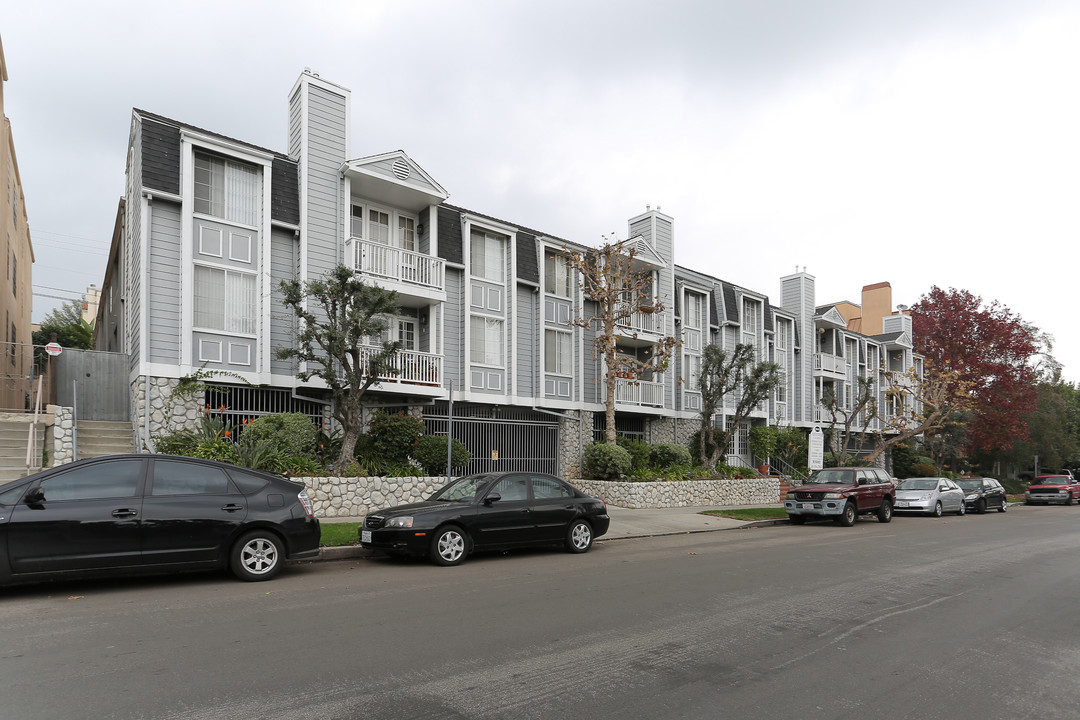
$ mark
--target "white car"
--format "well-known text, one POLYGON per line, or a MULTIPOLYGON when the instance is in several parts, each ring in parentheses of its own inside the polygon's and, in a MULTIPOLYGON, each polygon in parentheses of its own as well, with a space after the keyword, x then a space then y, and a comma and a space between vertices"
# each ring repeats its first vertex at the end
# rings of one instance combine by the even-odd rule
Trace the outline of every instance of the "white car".
POLYGON ((947 478, 937 477, 906 478, 897 485, 895 512, 919 512, 939 517, 946 512, 954 512, 961 516, 965 514, 965 493, 956 483, 947 478))

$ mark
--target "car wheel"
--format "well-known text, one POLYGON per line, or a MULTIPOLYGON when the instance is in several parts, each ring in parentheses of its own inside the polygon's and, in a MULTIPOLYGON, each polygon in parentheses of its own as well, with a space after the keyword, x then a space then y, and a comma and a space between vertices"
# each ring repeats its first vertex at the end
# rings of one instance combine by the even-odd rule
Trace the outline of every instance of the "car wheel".
POLYGON ((573 521, 567 531, 566 544, 566 550, 571 553, 585 553, 590 549, 593 539, 593 535, 591 527, 586 521, 582 520, 573 521))
POLYGON ((876 514, 878 521, 882 523, 887 523, 891 521, 893 512, 892 503, 889 498, 884 498, 876 514))
POLYGON ((841 515, 837 520, 838 523, 845 527, 850 527, 854 525, 857 518, 857 513, 854 503, 848 500, 841 515))
POLYGON ((284 563, 283 549, 281 541, 274 533, 264 530, 256 530, 243 535, 234 545, 231 553, 230 562, 232 572, 240 579, 246 581, 263 581, 271 579, 279 573, 284 563))
POLYGON ((932 516, 937 517, 942 517, 943 511, 942 502, 938 501, 935 506, 932 512, 931 511, 932 516))
POLYGON ((465 558, 467 553, 467 540, 463 531, 456 526, 447 526, 439 530, 433 538, 430 550, 430 558, 435 564, 443 566, 452 566, 460 564, 465 558))
POLYGON ((807 518, 803 515, 788 515, 788 518, 791 523, 797 525, 803 525, 807 518))
POLYGON ((1068 495, 1064 501, 1064 505, 1068 506, 1073 504, 1073 499, 1071 495, 1068 495))
POLYGON ((986 505, 986 501, 984 498, 980 498, 976 504, 976 514, 985 514, 987 506, 986 505))
POLYGON ((962 499, 956 514, 959 516, 964 516, 966 513, 966 504, 962 499))
POLYGON ((1002 496, 1001 505, 997 510, 1002 513, 1007 512, 1008 508, 1008 499, 1002 496))

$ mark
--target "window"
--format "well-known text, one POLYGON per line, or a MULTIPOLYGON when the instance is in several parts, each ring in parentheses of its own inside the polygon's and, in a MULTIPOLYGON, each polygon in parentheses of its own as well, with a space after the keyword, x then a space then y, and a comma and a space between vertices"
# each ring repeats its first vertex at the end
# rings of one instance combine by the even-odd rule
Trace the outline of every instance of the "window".
POLYGON ((690 391, 696 392, 700 391, 701 356, 688 354, 684 356, 684 371, 683 375, 684 389, 690 391))
POLYGON ((190 463, 161 460, 154 460, 153 481, 151 493, 153 496, 207 494, 229 494, 230 490, 228 478, 223 471, 217 468, 190 463))
POLYGON ((195 265, 195 278, 194 325, 199 328, 254 335, 256 331, 256 275, 195 265))
POLYGON ((523 476, 509 476, 502 479, 496 484, 492 490, 493 493, 497 493, 502 497, 500 502, 517 501, 524 501, 528 500, 527 478, 523 476))
POLYGON ((545 292, 565 297, 570 297, 572 292, 572 270, 568 259, 566 255, 548 250, 545 254, 545 292))
POLYGON ((742 328, 744 333, 757 335, 757 321, 756 304, 748 300, 744 300, 743 305, 743 309, 742 328))
POLYGON ((503 282, 505 274, 505 238, 500 236, 473 229, 471 236, 470 253, 471 275, 495 282, 503 282))
POLYGON ((688 292, 686 296, 686 311, 685 326, 689 328, 698 329, 702 328, 704 297, 698 293, 688 292))
POLYGON ((13 249, 11 259, 11 274, 12 292, 13 296, 17 296, 17 289, 18 285, 17 280, 17 257, 13 249))
POLYGON ((47 478, 41 482, 40 489, 44 495, 44 501, 83 500, 113 498, 129 498, 135 496, 143 460, 120 460, 109 462, 99 462, 47 478))
POLYGON ((414 320, 397 320, 398 339, 402 344, 402 348, 406 350, 416 350, 416 325, 414 320))
POLYGON ((257 225, 259 221, 259 172, 253 166, 199 153, 195 153, 194 197, 195 212, 247 225, 257 225))
POLYGON ((542 476, 533 476, 531 479, 534 499, 553 499, 572 498, 573 494, 566 486, 556 479, 542 476))
POLYGON ((368 219, 368 232, 367 239, 382 244, 390 244, 390 217, 388 213, 377 210, 370 209, 368 219))
POLYGON ((570 333, 553 330, 545 330, 545 372, 567 375, 572 374, 572 337, 570 333))
POLYGON ((489 365, 502 365, 504 353, 503 346, 504 337, 503 326, 503 320, 479 316, 471 316, 470 362, 489 365))
POLYGON ((389 210, 371 207, 355 202, 351 207, 350 235, 355 238, 412 251, 416 250, 416 218, 389 210))
POLYGON ((398 247, 411 251, 415 251, 415 219, 408 217, 398 216, 398 247))

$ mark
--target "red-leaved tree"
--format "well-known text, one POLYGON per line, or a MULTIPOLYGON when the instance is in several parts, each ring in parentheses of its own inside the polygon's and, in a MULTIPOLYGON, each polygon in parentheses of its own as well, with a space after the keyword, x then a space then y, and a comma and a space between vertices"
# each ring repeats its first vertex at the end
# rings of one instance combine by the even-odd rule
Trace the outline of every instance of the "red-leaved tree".
POLYGON ((1036 373, 1030 361, 1039 349, 1034 331, 1020 317, 996 301, 985 306, 981 298, 967 291, 951 288, 947 291, 935 286, 911 308, 915 349, 937 367, 952 370, 967 384, 973 397, 972 409, 975 414, 967 436, 973 448, 990 452, 1011 447, 1014 442, 1027 439, 1026 417, 1034 408, 1037 400, 1036 373))

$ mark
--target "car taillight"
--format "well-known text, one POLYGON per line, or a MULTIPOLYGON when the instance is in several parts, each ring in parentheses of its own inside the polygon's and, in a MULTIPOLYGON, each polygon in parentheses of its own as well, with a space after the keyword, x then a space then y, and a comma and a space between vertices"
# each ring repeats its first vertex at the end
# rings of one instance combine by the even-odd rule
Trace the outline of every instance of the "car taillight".
POLYGON ((313 505, 305 489, 298 493, 298 499, 304 508, 307 516, 309 518, 313 517, 313 505))

